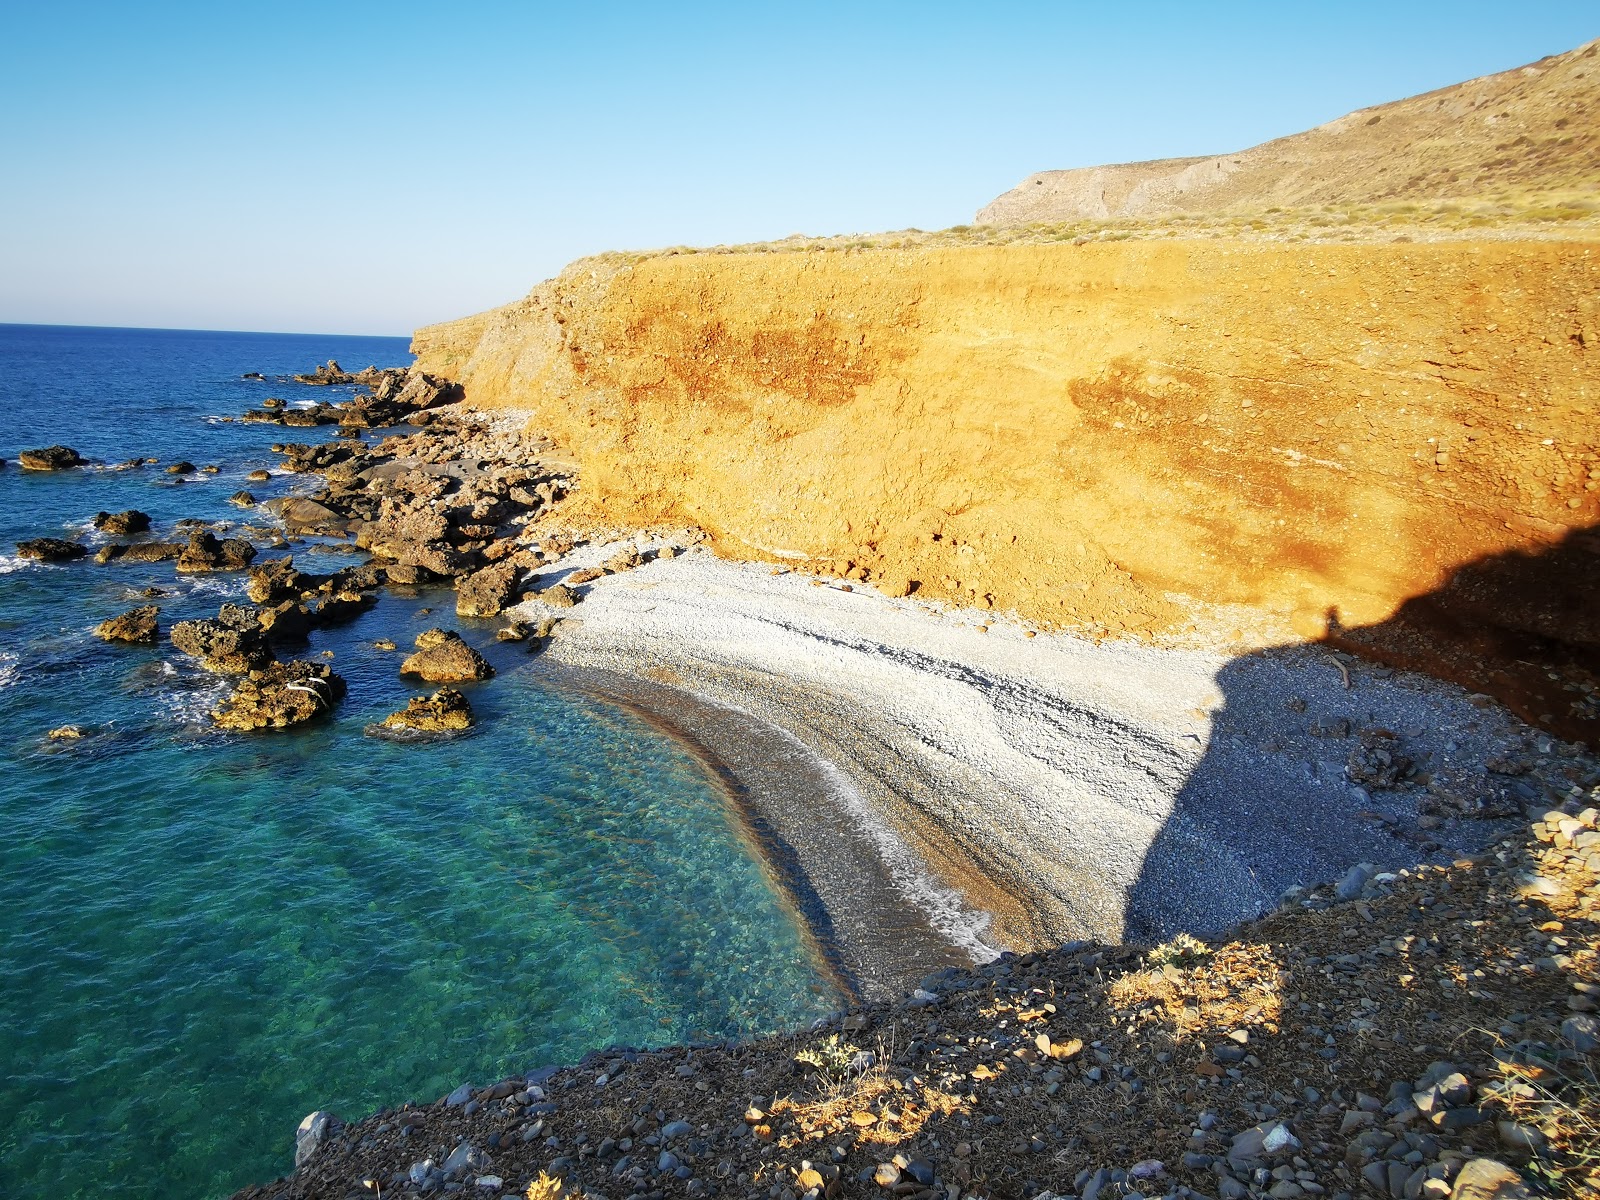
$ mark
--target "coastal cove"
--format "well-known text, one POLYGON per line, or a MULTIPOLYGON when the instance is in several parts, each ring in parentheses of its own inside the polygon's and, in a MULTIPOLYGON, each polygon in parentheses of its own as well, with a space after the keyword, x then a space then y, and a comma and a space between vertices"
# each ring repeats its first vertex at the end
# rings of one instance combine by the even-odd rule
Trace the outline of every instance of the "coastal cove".
MULTIPOLYGON (((283 431, 234 419, 272 394, 296 405, 351 396, 353 387, 310 390, 285 379, 321 360, 403 363, 403 340, 0 327, 0 405, 9 426, 0 481, 0 759, 0 808, 12 832, 0 854, 0 1020, 11 1033, 0 1063, 0 1189, 9 1195, 213 1196, 290 1167, 289 1129, 317 1104, 359 1113, 408 1095, 424 1101, 453 1088, 462 1069, 486 1076, 574 1060, 600 1042, 647 1045, 752 1034, 807 1022, 843 1003, 804 925, 772 879, 702 756, 658 726, 541 671, 526 644, 496 642, 493 621, 455 620, 449 588, 390 589, 354 623, 314 631, 300 656, 329 662, 351 689, 333 717, 289 734, 219 733, 207 715, 230 686, 164 643, 170 625, 245 598, 242 574, 174 574, 171 563, 38 563, 14 555, 14 542, 49 535, 97 547, 113 540, 89 527, 95 512, 138 509, 152 516, 152 537, 171 537, 181 519, 231 523, 271 556, 283 530, 272 514, 227 503, 243 487, 264 501, 305 488, 268 449, 283 431), (479 722, 466 736, 414 746, 363 735, 420 688, 397 675, 401 654, 378 649, 439 623, 458 629, 499 671, 495 681, 465 687, 479 722), (139 604, 158 604, 163 642, 150 647, 108 645, 91 634, 97 623, 139 604), (91 465, 49 474, 17 469, 16 451, 55 443, 72 444, 91 465), (182 460, 220 469, 169 475, 164 468, 182 460), (160 460, 141 469, 105 469, 137 455, 160 460), (46 734, 71 723, 85 736, 61 741, 46 734)), ((286 547, 306 570, 334 571, 368 557, 336 539, 311 538, 286 547)))

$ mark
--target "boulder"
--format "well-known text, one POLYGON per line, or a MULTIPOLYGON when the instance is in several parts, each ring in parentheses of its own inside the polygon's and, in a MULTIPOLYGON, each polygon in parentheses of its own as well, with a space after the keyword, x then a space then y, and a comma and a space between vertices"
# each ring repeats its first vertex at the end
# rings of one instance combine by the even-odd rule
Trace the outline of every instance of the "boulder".
POLYGON ((1451 1200, 1532 1200, 1534 1193, 1519 1174, 1504 1164, 1492 1159, 1477 1158, 1469 1161, 1462 1167, 1450 1194, 1451 1200))
POLYGON ((305 1165, 337 1130, 341 1124, 338 1117, 327 1111, 315 1111, 305 1117, 296 1130, 294 1162, 296 1170, 305 1165))
POLYGON ((137 563, 165 561, 178 558, 187 549, 183 543, 148 542, 129 545, 115 544, 103 546, 96 554, 96 562, 103 564, 114 561, 137 563))
POLYGON ((171 641, 176 648, 199 661, 208 670, 224 674, 242 674, 263 669, 274 662, 274 656, 258 623, 244 630, 221 618, 178 622, 171 630, 171 641))
POLYGON ((116 535, 125 535, 146 532, 151 528, 151 518, 147 513, 130 509, 118 513, 98 512, 93 519, 94 528, 100 531, 116 535))
POLYGON ((246 594, 254 603, 275 605, 291 599, 298 599, 315 590, 324 581, 324 577, 307 575, 294 567, 292 556, 268 561, 250 568, 246 584, 246 594))
POLYGON ((266 507, 280 517, 290 534, 343 534, 349 529, 349 518, 317 501, 302 497, 291 496, 273 499, 267 503, 266 507))
POLYGON ((515 602, 517 580, 520 573, 515 564, 501 563, 459 578, 456 584, 457 595, 456 610, 458 617, 494 617, 515 602))
POLYGON ((170 475, 182 475, 195 473, 197 469, 194 463, 185 460, 180 461, 170 465, 166 469, 166 473, 170 475))
POLYGON ((264 469, 256 469, 248 473, 245 478, 247 482, 256 483, 262 483, 269 482, 271 478, 271 473, 264 469))
POLYGON ((345 681, 325 665, 297 660, 286 663, 273 663, 241 680, 233 692, 211 715, 214 722, 222 728, 238 731, 287 728, 302 724, 330 712, 346 691, 345 681))
POLYGON ((176 569, 181 573, 199 573, 217 571, 245 570, 256 555, 255 547, 245 538, 230 538, 220 541, 210 531, 197 531, 191 535, 188 545, 179 556, 176 569))
POLYGON ((229 497, 229 503, 242 508, 250 508, 256 506, 258 500, 250 491, 241 489, 229 497))
POLYGON ((383 725, 386 729, 429 733, 455 732, 470 728, 475 720, 466 697, 456 689, 447 687, 439 690, 428 697, 412 697, 404 709, 385 718, 383 725))
POLYGON ((147 605, 134 608, 97 626, 94 633, 105 641, 119 641, 140 644, 153 644, 157 641, 159 606, 147 605))
POLYGON ((88 549, 80 544, 62 539, 47 537, 27 540, 17 543, 18 552, 21 557, 48 562, 56 562, 73 560, 84 557, 88 549))
POLYGON ((458 682, 487 679, 494 675, 493 667, 455 633, 435 628, 423 631, 415 640, 417 650, 404 661, 400 669, 402 675, 416 675, 428 682, 458 682))
POLYGON ((17 462, 25 469, 39 471, 50 471, 63 470, 83 466, 83 460, 76 450, 62 445, 55 445, 45 448, 20 451, 17 462))
POLYGON ((87 736, 84 727, 76 724, 68 724, 51 729, 46 735, 50 740, 64 741, 77 741, 87 736))
POLYGON ((574 589, 564 584, 556 584, 538 593, 537 599, 550 606, 560 608, 572 607, 578 603, 581 597, 574 589))

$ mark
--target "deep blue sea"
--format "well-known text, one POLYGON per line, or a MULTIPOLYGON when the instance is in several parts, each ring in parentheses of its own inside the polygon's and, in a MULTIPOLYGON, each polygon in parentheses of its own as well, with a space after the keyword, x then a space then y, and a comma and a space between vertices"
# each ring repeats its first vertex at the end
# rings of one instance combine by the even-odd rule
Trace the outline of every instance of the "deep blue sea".
MULTIPOLYGON (((349 1116, 578 1057, 587 1049, 752 1033, 804 1022, 840 1004, 716 782, 692 753, 630 714, 544 680, 523 647, 493 640, 494 623, 456 620, 450 591, 390 596, 351 626, 315 633, 306 657, 328 651, 351 691, 332 719, 300 732, 224 736, 206 718, 225 686, 170 648, 107 645, 90 630, 161 587, 162 629, 243 595, 239 575, 176 576, 172 564, 44 566, 15 557, 16 541, 45 534, 101 543, 88 522, 98 510, 144 509, 167 538, 182 517, 267 527, 270 519, 226 503, 243 486, 262 499, 317 482, 290 474, 247 486, 248 470, 277 465, 270 443, 327 437, 326 431, 223 422, 270 395, 325 400, 327 390, 242 380, 250 370, 280 377, 335 357, 348 369, 409 363, 404 339, 6 326, 0 331, 0 579, 0 1195, 10 1200, 115 1194, 121 1200, 215 1197, 290 1170, 294 1126, 313 1108, 349 1116), (399 746, 362 733, 418 691, 398 678, 399 656, 372 648, 380 637, 404 646, 433 623, 459 629, 501 672, 470 691, 479 729, 460 740, 399 746), (152 455, 155 468, 32 473, 16 467, 17 451, 60 442, 108 464, 152 455), (178 481, 162 469, 179 458, 222 469, 178 481), (89 731, 79 742, 50 741, 46 732, 70 721, 89 731)), ((357 560, 338 546, 294 545, 297 564, 321 572, 357 560)))

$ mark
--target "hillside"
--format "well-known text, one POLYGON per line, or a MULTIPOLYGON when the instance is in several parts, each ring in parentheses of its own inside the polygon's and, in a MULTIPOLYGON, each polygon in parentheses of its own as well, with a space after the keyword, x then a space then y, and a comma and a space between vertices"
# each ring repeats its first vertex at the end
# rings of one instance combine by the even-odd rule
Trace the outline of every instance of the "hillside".
POLYGON ((1115 217, 1156 217, 1183 213, 1260 211, 1272 207, 1296 207, 1545 194, 1595 193, 1600 179, 1600 40, 1536 63, 1346 115, 1318 127, 1231 154, 1041 172, 985 206, 975 217, 979 224, 1006 225, 1115 217))

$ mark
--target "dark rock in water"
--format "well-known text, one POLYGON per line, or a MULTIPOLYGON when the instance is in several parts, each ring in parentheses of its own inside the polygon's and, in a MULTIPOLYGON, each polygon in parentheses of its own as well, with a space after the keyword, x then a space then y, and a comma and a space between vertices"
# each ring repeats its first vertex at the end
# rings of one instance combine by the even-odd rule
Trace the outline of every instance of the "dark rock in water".
POLYGON ((361 615, 376 603, 376 598, 357 591, 341 591, 313 601, 310 606, 310 611, 317 625, 326 627, 346 623, 361 615))
POLYGON ((261 407, 268 410, 283 410, 286 406, 286 401, 280 398, 274 397, 267 397, 261 403, 261 407))
POLYGON ((389 583, 406 586, 424 585, 436 581, 437 576, 426 568, 415 564, 401 563, 386 564, 387 579, 389 583))
POLYGON ((256 506, 259 500, 249 491, 241 489, 229 497, 229 503, 242 508, 250 508, 256 506))
POLYGON ((209 464, 199 469, 204 474, 215 475, 220 473, 221 469, 220 465, 209 464))
POLYGON ((74 724, 68 724, 51 729, 47 735, 49 739, 61 741, 79 740, 86 736, 86 730, 81 726, 74 724))
POLYGON ((259 469, 250 471, 246 476, 246 482, 259 483, 269 482, 271 478, 271 473, 263 469, 259 469))
POLYGON ((28 540, 17 543, 18 551, 21 557, 50 562, 75 560, 84 557, 88 549, 80 544, 62 539, 46 537, 28 540))
POLYGON ((293 378, 298 382, 313 386, 342 385, 356 382, 355 377, 342 369, 336 360, 331 359, 325 364, 318 367, 310 374, 296 374, 293 378))
POLYGON ((345 681, 325 665, 297 660, 286 663, 273 663, 240 681, 234 691, 211 715, 214 722, 222 728, 239 731, 286 728, 302 724, 330 712, 346 691, 345 681))
POLYGON ((148 542, 129 545, 113 544, 102 547, 95 556, 97 563, 119 562, 142 563, 165 561, 178 558, 186 549, 185 544, 166 542, 148 542))
POLYGON ((457 682, 487 679, 495 674, 493 667, 455 633, 435 628, 423 631, 416 639, 417 652, 409 656, 401 666, 401 675, 416 675, 428 682, 457 682))
POLYGON ((467 698, 455 688, 443 688, 428 697, 412 697, 404 709, 387 717, 382 724, 387 729, 431 733, 455 732, 470 728, 475 721, 467 698))
POLYGON ((494 617, 515 602, 519 569, 511 563, 502 563, 459 578, 456 584, 457 595, 456 613, 464 617, 494 617))
POLYGON ((220 541, 209 531, 200 531, 191 535, 189 543, 177 560, 177 570, 182 573, 194 573, 245 570, 256 555, 256 548, 245 538, 230 538, 220 541))
POLYGON ((242 377, 243 380, 265 381, 265 376, 259 372, 247 372, 242 377))
POLYGON ((159 606, 147 605, 135 608, 117 617, 109 619, 96 627, 94 633, 105 641, 119 641, 138 644, 153 644, 157 641, 159 606))
POLYGON ((273 641, 303 641, 318 622, 312 613, 304 604, 294 600, 288 600, 261 610, 258 619, 259 626, 273 641))
POLYGON ((297 599, 315 590, 324 581, 324 577, 308 575, 295 568, 291 557, 270 560, 250 568, 245 592, 255 603, 276 605, 286 600, 297 599))
POLYGON ((123 535, 145 532, 149 530, 151 523, 150 515, 141 511, 129 509, 118 513, 98 512, 93 519, 93 524, 96 529, 110 534, 123 535))
POLYGON ((19 453, 18 462, 24 469, 40 471, 63 470, 82 466, 83 460, 76 450, 62 445, 54 445, 43 449, 25 450, 19 453))
POLYGON ((178 475, 194 473, 197 469, 194 464, 186 460, 182 460, 166 467, 166 473, 170 475, 178 475))
POLYGON ((289 409, 282 412, 281 423, 287 427, 313 427, 337 423, 338 417, 324 405, 309 409, 289 409))
POLYGON ((224 674, 242 674, 263 669, 276 660, 260 627, 241 629, 219 619, 201 620, 180 622, 172 627, 171 641, 176 648, 196 659, 208 670, 224 674))

